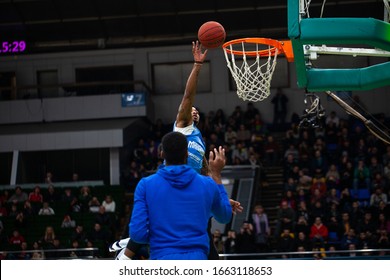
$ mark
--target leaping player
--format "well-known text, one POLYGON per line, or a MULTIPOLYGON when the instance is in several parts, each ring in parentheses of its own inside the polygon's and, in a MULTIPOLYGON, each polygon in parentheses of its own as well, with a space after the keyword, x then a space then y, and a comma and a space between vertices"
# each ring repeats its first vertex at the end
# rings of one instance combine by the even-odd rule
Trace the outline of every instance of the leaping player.
MULTIPOLYGON (((200 43, 197 41, 192 43, 192 51, 194 62, 191 72, 187 80, 186 86, 182 100, 180 104, 174 125, 173 130, 182 133, 187 137, 188 145, 188 160, 187 164, 191 166, 199 173, 203 175, 210 175, 214 180, 212 172, 210 173, 205 155, 206 147, 201 132, 196 126, 198 123, 200 118, 198 110, 193 106, 196 93, 198 80, 200 71, 207 54, 207 48, 203 51, 200 43)), ((110 251, 116 251, 121 250, 115 259, 124 260, 131 259, 142 245, 134 242, 129 238, 114 243, 110 247, 110 251), (123 245, 127 242, 127 246, 123 249, 123 245)), ((208 229, 210 244, 210 248, 209 259, 220 259, 211 237, 211 219, 210 217, 208 229)), ((243 208, 239 202, 230 199, 233 213, 242 212, 243 208)))

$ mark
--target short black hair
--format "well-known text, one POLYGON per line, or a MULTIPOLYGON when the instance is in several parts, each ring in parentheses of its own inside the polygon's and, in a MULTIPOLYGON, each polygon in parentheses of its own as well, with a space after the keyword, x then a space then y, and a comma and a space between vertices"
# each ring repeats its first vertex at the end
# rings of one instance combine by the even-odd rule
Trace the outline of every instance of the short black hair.
POLYGON ((179 132, 168 132, 162 139, 162 152, 163 150, 165 160, 168 165, 172 165, 185 164, 187 157, 187 150, 188 148, 187 139, 185 135, 179 132))

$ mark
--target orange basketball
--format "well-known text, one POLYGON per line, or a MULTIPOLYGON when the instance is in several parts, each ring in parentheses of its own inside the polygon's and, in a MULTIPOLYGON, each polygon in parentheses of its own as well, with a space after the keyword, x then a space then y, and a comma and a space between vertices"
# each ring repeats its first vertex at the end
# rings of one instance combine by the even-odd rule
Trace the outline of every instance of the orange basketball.
POLYGON ((226 37, 226 33, 224 27, 219 23, 215 21, 208 21, 201 26, 198 31, 198 38, 200 42, 204 47, 209 49, 216 48, 220 47, 224 42, 226 37))

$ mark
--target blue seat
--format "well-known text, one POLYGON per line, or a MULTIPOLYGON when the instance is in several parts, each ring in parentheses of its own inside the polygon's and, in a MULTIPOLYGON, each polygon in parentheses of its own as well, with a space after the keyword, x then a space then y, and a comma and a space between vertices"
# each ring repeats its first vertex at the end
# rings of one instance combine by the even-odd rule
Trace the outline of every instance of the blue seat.
POLYGON ((334 245, 336 246, 340 244, 340 240, 338 236, 337 232, 329 232, 328 235, 328 239, 327 244, 330 245, 334 245))
POLYGON ((371 195, 369 190, 367 189, 359 189, 357 193, 357 196, 358 200, 362 201, 367 200, 371 199, 370 198, 370 194, 371 195))

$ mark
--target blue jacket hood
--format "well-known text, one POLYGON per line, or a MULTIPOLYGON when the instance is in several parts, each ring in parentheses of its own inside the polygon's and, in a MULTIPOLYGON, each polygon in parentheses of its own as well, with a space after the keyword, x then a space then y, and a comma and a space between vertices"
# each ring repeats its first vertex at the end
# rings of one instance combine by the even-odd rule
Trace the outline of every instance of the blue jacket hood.
POLYGON ((197 173, 193 168, 188 165, 168 165, 170 166, 165 166, 161 168, 156 172, 161 176, 173 186, 173 187, 178 188, 184 188, 188 186, 197 174, 197 173))

